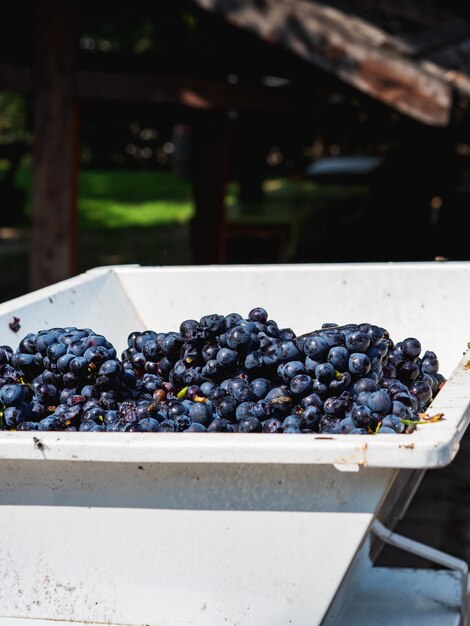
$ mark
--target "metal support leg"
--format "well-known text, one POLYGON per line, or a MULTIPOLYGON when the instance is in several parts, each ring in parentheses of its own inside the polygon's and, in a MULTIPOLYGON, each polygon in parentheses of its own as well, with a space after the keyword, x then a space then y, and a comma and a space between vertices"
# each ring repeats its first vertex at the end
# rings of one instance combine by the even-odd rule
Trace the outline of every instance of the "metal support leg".
POLYGON ((469 569, 468 564, 464 561, 456 558, 441 551, 393 532, 376 519, 372 524, 372 530, 383 542, 423 558, 447 568, 460 572, 461 576, 461 601, 460 606, 461 622, 461 626, 467 626, 468 583, 468 573, 469 569))

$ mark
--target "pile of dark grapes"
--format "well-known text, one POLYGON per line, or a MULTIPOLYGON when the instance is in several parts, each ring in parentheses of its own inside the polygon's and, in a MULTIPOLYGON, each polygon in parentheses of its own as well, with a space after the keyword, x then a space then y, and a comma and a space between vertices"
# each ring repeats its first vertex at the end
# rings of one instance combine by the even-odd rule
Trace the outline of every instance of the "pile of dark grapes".
POLYGON ((315 433, 328 434, 389 434, 411 432, 445 381, 434 352, 427 351, 421 356, 421 343, 413 337, 394 343, 385 329, 369 323, 344 325, 326 324, 316 331, 298 337, 291 328, 280 328, 261 307, 250 310, 247 319, 234 312, 226 316, 215 314, 183 321, 178 332, 156 332, 149 330, 129 334, 127 347, 118 358, 117 351, 105 337, 87 328, 52 328, 25 335, 15 352, 8 346, 0 346, 0 402, 1 428, 5 430, 163 432, 315 433))

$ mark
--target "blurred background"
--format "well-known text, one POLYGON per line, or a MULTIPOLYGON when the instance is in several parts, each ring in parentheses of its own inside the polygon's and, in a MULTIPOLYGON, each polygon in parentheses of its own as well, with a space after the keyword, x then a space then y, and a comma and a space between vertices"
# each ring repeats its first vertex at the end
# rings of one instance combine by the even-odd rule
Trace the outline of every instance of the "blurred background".
POLYGON ((340 0, 333 2, 255 0, 133 1, 36 2, 20 0, 7 6, 0 24, 0 263, 0 301, 5 300, 96 266, 127 263, 145 264, 318 262, 392 260, 466 259, 470 162, 469 108, 470 84, 469 11, 460 2, 340 0))
MULTIPOLYGON (((332 2, 301 0, 178 0, 174 2, 19 0, 2 7, 0 38, 0 302, 94 267, 112 264, 287 263, 469 259, 470 188, 470 7, 456 0, 336 0, 332 2)), ((470 488, 463 451, 449 468, 425 478, 399 531, 470 561, 470 488)), ((385 550, 381 562, 410 565, 405 556, 385 550)))

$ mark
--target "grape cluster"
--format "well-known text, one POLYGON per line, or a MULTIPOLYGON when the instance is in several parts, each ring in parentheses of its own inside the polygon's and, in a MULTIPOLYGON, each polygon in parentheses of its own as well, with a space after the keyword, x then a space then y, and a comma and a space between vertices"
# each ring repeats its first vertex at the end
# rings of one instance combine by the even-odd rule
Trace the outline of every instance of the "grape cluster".
POLYGON ((1 428, 8 430, 113 431, 136 432, 206 432, 366 434, 410 432, 444 383, 435 353, 427 350, 421 358, 421 342, 411 337, 395 344, 385 329, 369 323, 344 325, 326 324, 316 331, 298 337, 291 328, 280 328, 261 307, 256 307, 244 319, 239 313, 206 315, 199 320, 189 319, 182 322, 178 332, 135 331, 129 335, 127 347, 118 359, 116 349, 104 336, 87 329, 72 327, 47 329, 25 335, 15 352, 8 346, 0 346, 0 396, 1 428))

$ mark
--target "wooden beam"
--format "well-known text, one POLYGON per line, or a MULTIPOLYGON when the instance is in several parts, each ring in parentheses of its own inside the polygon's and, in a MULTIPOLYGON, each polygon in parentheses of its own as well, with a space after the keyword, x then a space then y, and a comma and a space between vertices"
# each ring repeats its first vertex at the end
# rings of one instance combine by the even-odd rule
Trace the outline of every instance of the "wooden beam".
POLYGON ((243 28, 272 44, 281 46, 323 70, 334 75, 348 84, 398 110, 426 124, 444 126, 448 124, 452 102, 452 89, 446 80, 443 72, 441 76, 432 75, 425 70, 420 62, 407 58, 398 48, 394 50, 393 38, 381 29, 354 15, 313 0, 262 0, 192 0, 200 7, 218 14, 237 27, 243 28))
POLYGON ((226 112, 216 111, 200 111, 194 113, 192 128, 192 169, 193 189, 196 212, 191 224, 191 238, 193 257, 193 262, 197 264, 205 264, 224 263, 226 250, 226 214, 225 197, 228 174, 228 121, 226 112))
POLYGON ((260 85, 234 84, 212 81, 197 80, 183 77, 141 76, 91 72, 78 72, 77 77, 77 94, 79 98, 117 99, 124 100, 139 100, 157 103, 179 104, 188 107, 202 110, 235 108, 246 109, 266 109, 291 112, 295 106, 295 95, 291 88, 273 88, 260 85))
POLYGON ((470 48, 470 35, 465 40, 450 46, 436 50, 429 54, 423 62, 423 65, 431 75, 444 76, 447 82, 455 87, 456 91, 459 95, 467 98, 466 108, 468 109, 468 99, 470 96, 470 60, 468 52, 470 48))
MULTIPOLYGON (((141 101, 165 104, 176 104, 202 110, 234 108, 252 110, 294 111, 299 94, 290 87, 268 87, 260 85, 232 84, 214 81, 195 80, 190 78, 178 77, 151 76, 147 75, 140 76, 115 73, 89 72, 76 72, 74 83, 75 94, 80 99, 101 99, 141 101)), ((29 92, 35 88, 32 69, 8 64, 0 64, 0 89, 8 91, 29 92)))
POLYGON ((34 151, 33 209, 30 272, 30 288, 35 289, 64 279, 74 274, 76 270, 78 148, 78 106, 73 93, 73 67, 76 42, 76 3, 59 0, 44 0, 38 12, 38 39, 36 77, 36 115, 34 151))

